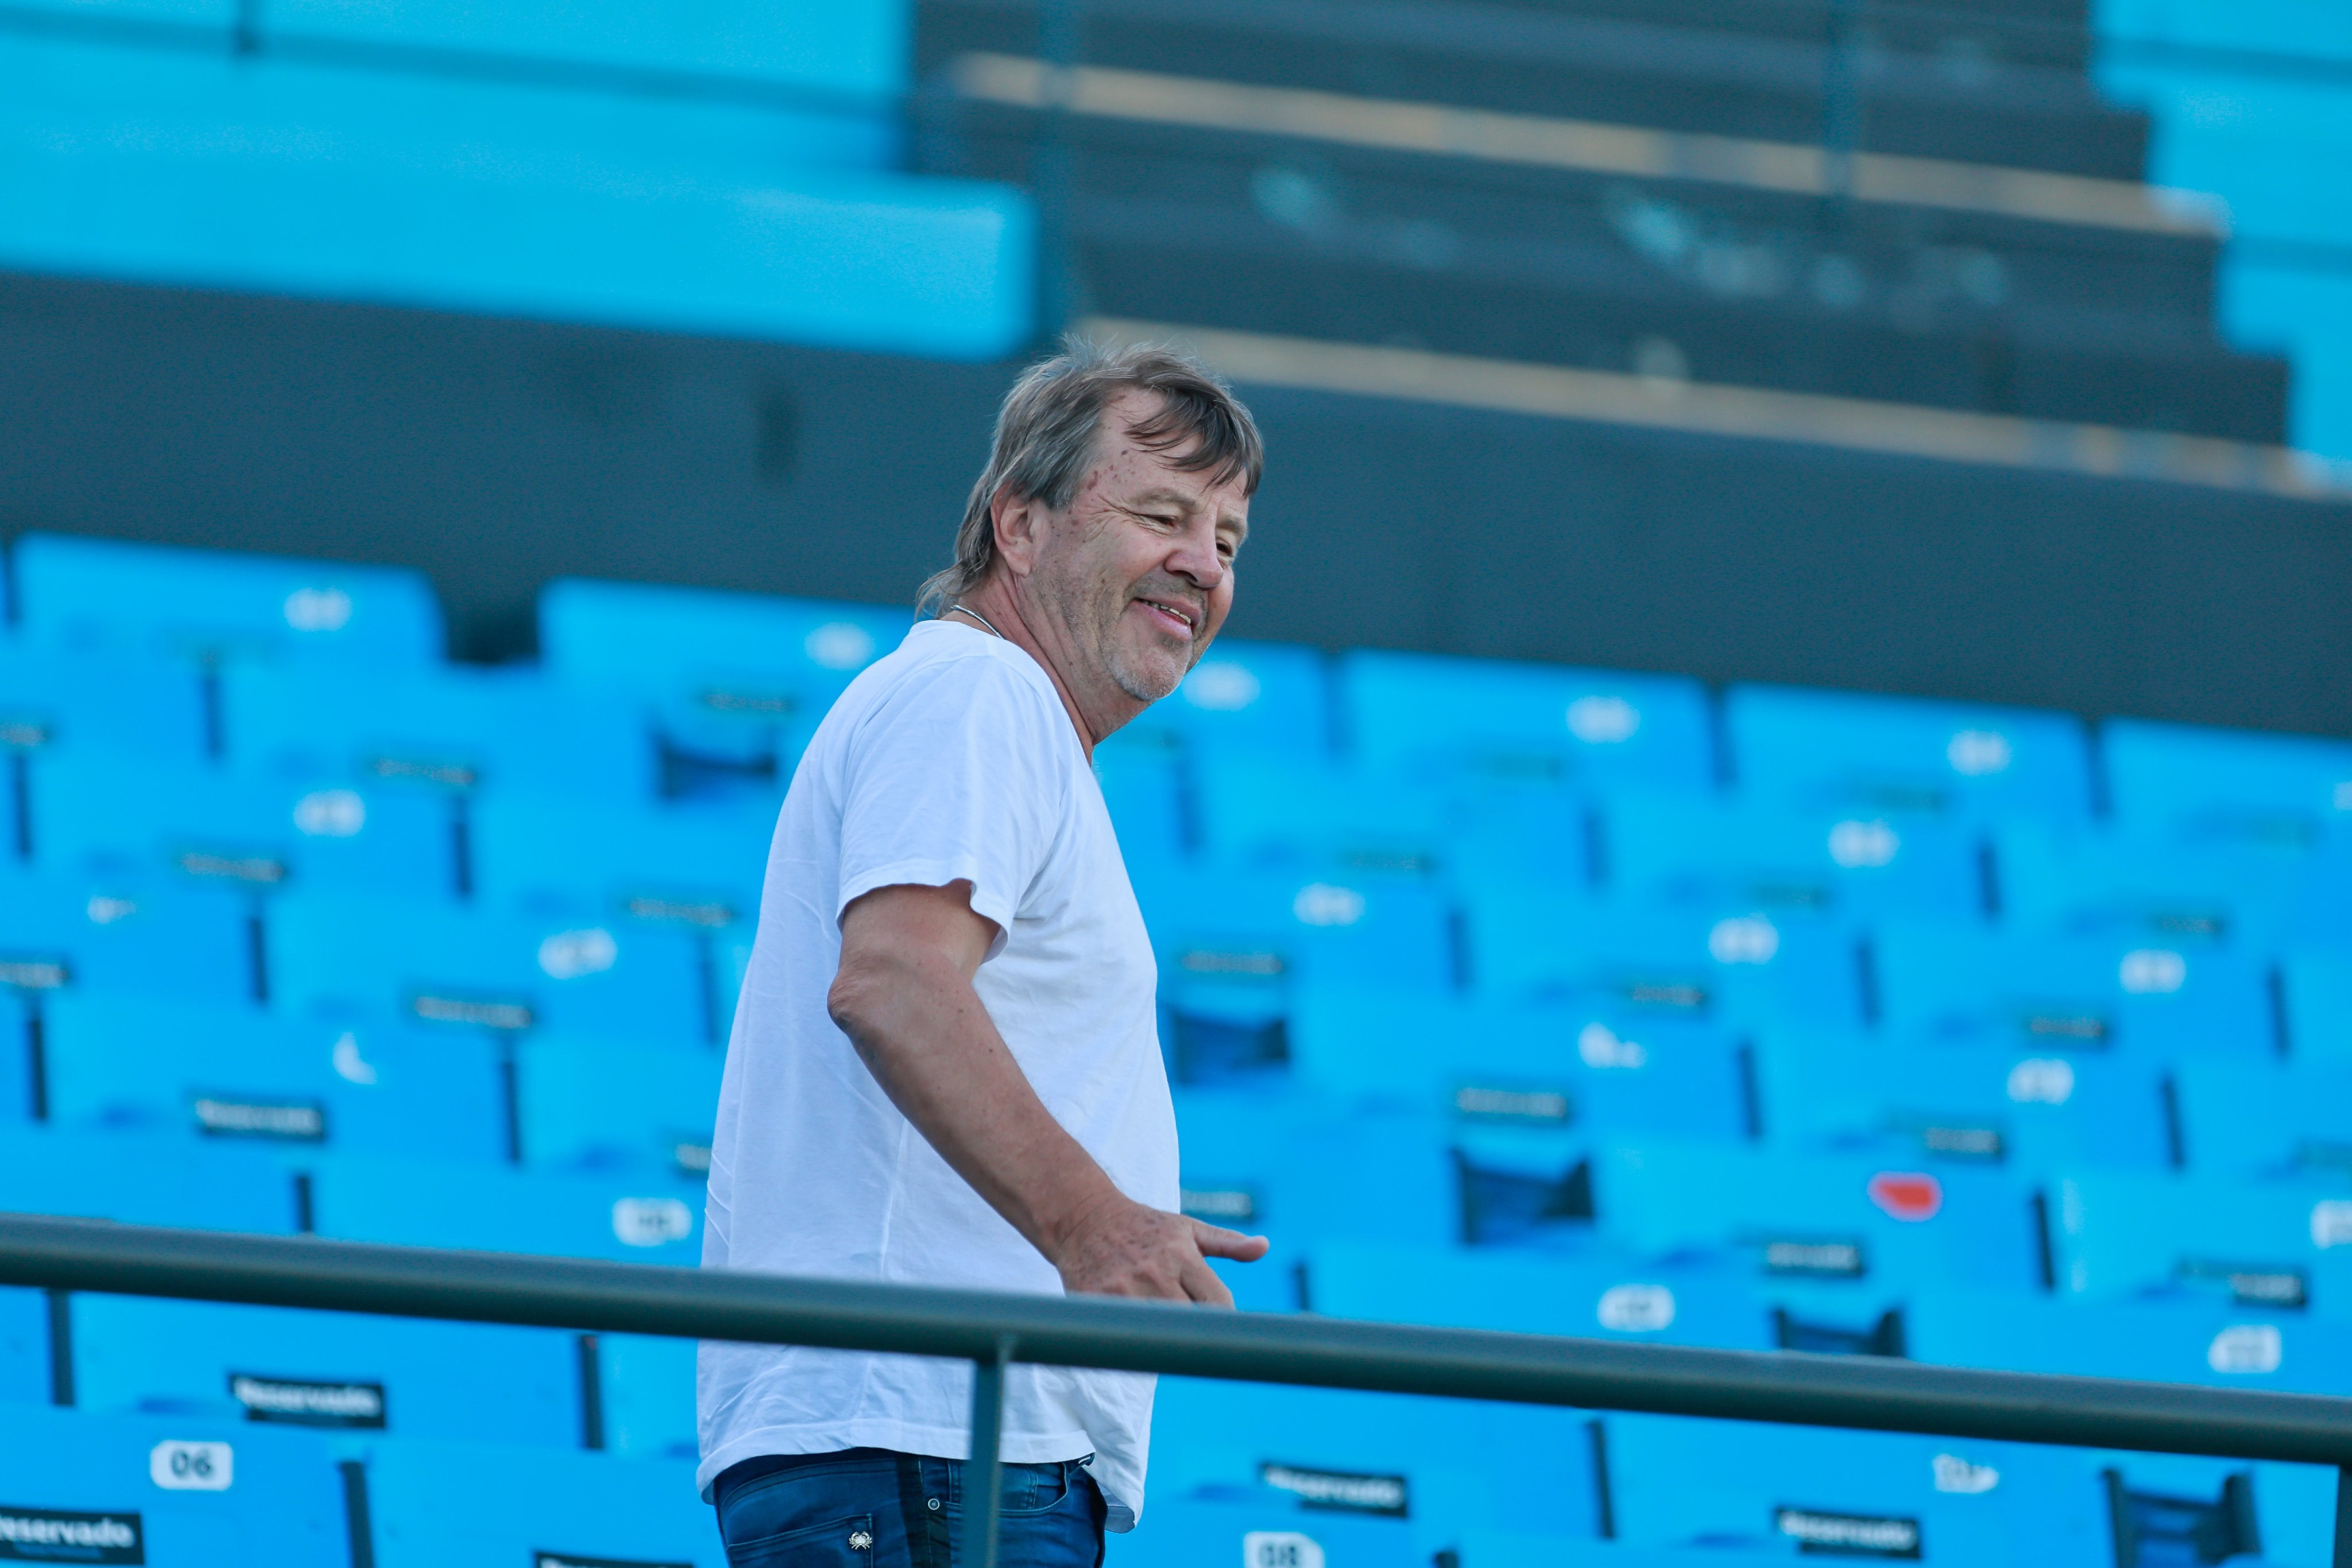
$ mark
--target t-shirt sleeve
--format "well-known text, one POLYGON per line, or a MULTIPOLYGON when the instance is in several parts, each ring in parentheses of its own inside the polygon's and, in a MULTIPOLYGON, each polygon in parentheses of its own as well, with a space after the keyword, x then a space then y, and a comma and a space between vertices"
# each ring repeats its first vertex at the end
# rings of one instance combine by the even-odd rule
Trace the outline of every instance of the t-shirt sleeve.
POLYGON ((1072 736, 1066 713, 1017 670, 995 656, 967 656, 920 672, 867 717, 847 750, 844 780, 839 896, 835 919, 856 898, 879 887, 904 884, 940 886, 969 880, 973 909, 998 927, 989 957, 1000 951, 1027 891, 1045 864, 1065 823, 1072 736))

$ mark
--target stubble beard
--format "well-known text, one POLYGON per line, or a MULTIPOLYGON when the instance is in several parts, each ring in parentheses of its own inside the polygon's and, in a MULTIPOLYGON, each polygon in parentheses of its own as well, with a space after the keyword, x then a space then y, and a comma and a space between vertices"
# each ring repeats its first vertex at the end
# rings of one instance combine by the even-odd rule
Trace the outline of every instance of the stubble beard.
POLYGON ((1176 666, 1171 674, 1155 662, 1151 668, 1139 667, 1128 657, 1128 648, 1120 635, 1126 607, 1131 601, 1129 587, 1106 588, 1101 642, 1106 667, 1114 681, 1129 697, 1147 705, 1165 698, 1176 689, 1191 667, 1197 652, 1197 642, 1171 660, 1176 666))
POLYGON ((1045 601, 1055 615, 1090 643, 1111 681, 1130 699, 1148 705, 1172 694, 1190 667, 1190 659, 1179 654, 1172 674, 1153 662, 1150 666, 1131 658, 1121 636, 1123 614, 1130 599, 1130 585, 1114 583, 1107 579, 1055 579, 1040 585, 1045 601))
POLYGON ((1124 651, 1114 636, 1108 642, 1106 650, 1106 666, 1113 680, 1127 695, 1141 703, 1154 703, 1171 695, 1181 682, 1182 671, 1166 679, 1158 671, 1147 675, 1129 667, 1124 651))

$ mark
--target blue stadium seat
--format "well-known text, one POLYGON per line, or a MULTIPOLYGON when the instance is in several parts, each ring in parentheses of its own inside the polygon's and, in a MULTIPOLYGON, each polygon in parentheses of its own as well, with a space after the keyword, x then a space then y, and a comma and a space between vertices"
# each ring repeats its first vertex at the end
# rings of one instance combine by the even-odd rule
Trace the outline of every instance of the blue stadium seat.
POLYGON ((1768 1239, 1742 1237, 1750 1245, 1676 1247, 1654 1256, 1596 1226, 1592 1211, 1591 1155, 1584 1153, 1569 1171, 1526 1162, 1546 1188, 1530 1177, 1511 1191, 1507 1167, 1488 1150, 1475 1150, 1485 1165, 1460 1164, 1463 1246, 1444 1248, 1379 1239, 1318 1241, 1295 1265, 1300 1305, 1321 1313, 1459 1327, 1758 1350, 1790 1349, 1829 1354, 1904 1355, 1907 1280, 1870 1277, 1866 1251, 1836 1260, 1841 1268, 1814 1267, 1827 1255, 1811 1250, 1789 1253, 1782 1267, 1757 1268, 1768 1239), (1532 1191, 1574 1195, 1579 1217, 1530 1217, 1532 1191))
POLYGON ((1198 1496, 1171 1497, 1155 1489, 1138 1530, 1107 1537, 1105 1563, 1112 1568, 1193 1568, 1203 1563, 1233 1564, 1237 1550, 1244 1568, 1426 1568, 1432 1555, 1417 1540, 1411 1521, 1380 1515, 1303 1509, 1294 1494, 1264 1487, 1243 1489, 1218 1487, 1198 1496))
POLYGON ((1270 1238, 1286 1256, 1234 1270, 1230 1275, 1261 1310, 1284 1310, 1297 1303, 1282 1264, 1306 1245, 1338 1238, 1378 1239, 1436 1246, 1453 1240, 1459 1228, 1442 1122, 1409 1112, 1349 1113, 1312 1100, 1231 1090, 1178 1090, 1176 1098, 1184 1207, 1205 1221, 1270 1238))
MULTIPOLYGON (((707 1171, 723 1063, 722 1052, 710 1047, 643 1044, 543 1036, 522 1040, 515 1049, 517 1124, 522 1158, 531 1165, 685 1175, 698 1182, 707 1171)), ((699 1203, 700 1192, 684 1195, 699 1203)))
POLYGON ((1708 1546, 1685 1549, 1630 1547, 1613 1541, 1588 1541, 1514 1529, 1483 1529, 1465 1531, 1454 1554, 1460 1568, 1722 1568, 1724 1553, 1708 1546))
MULTIPOLYGON (((56 39, 13 46, 36 66, 5 103, 10 136, 42 147, 18 222, 24 264, 252 290, 598 324, 993 363, 1033 340, 1034 205, 1011 186, 900 173, 895 112, 909 62, 904 12, 845 6, 784 11, 752 6, 655 23, 627 5, 495 15, 463 6, 383 13, 318 4, 284 21, 310 38, 405 33, 415 43, 377 47, 376 56, 440 62, 425 73, 347 72, 284 59, 246 73, 198 53, 150 52, 56 39), (595 17, 677 60, 733 38, 767 56, 793 36, 821 39, 838 26, 866 33, 880 77, 840 98, 751 84, 731 64, 697 69, 743 83, 752 96, 646 97, 608 88, 541 95, 514 81, 469 75, 456 61, 495 57, 565 74, 509 47, 517 37, 561 37, 567 52, 595 49, 595 17), (310 136, 336 150, 331 160, 303 155, 280 139, 310 136), (120 209, 87 201, 97 188, 118 193, 120 209)), ((769 387, 762 465, 794 466, 793 450, 825 440, 822 420, 769 387)), ((406 481, 394 470, 352 480, 379 499, 335 507, 353 538, 409 541, 390 499, 406 481)), ((609 57, 570 78, 617 84, 633 68, 609 57)), ((186 5, 164 13, 225 33, 227 15, 186 5)), ((846 521, 831 537, 854 558, 865 541, 846 521)), ((328 396, 304 413, 332 423, 348 408, 328 396)))
POLYGON ((1477 890, 1468 920, 1470 979, 1480 993, 1502 1000, 1536 999, 1568 1007, 1604 1009, 1635 1029, 1663 1018, 1734 1028, 1782 1021, 1847 1027, 1862 1019, 1862 955, 1852 934, 1832 922, 1773 916, 1759 912, 1646 911, 1589 899, 1576 892, 1546 887, 1494 885, 1477 890))
POLYGON ((456 820, 450 801, 400 789, 358 770, 289 768, 228 772, 201 763, 170 764, 110 755, 45 758, 31 778, 31 831, 38 863, 61 875, 108 868, 182 877, 258 894, 291 886, 402 898, 449 898, 460 886, 456 820))
POLYGON ((43 1019, 49 1117, 59 1127, 279 1146, 292 1154, 320 1149, 489 1162, 507 1157, 509 1136, 506 1078, 495 1043, 474 1036, 373 1024, 352 1025, 283 1019, 257 1010, 68 993, 46 1006, 43 1019))
POLYGON ((1589 1161, 1599 1140, 1639 1134, 1738 1140, 1747 1137, 1752 1113, 1742 1051, 1712 1030, 1671 1019, 1627 1019, 1622 1011, 1603 1009, 1520 1008, 1330 988, 1304 990, 1289 1021, 1294 1068, 1298 1080, 1343 1100, 1423 1117, 1444 1146, 1457 1222, 1454 1239, 1468 1245, 1590 1252, 1592 1243, 1589 1161))
POLYGON ((754 933, 736 928, 721 934, 719 939, 712 945, 713 967, 715 971, 718 999, 725 1005, 714 1034, 719 1040, 731 1040, 735 1014, 743 990, 754 948, 754 933))
POLYGON ((541 1027, 559 1033, 698 1043, 715 1038, 719 1023, 705 949, 693 927, 680 923, 488 911, 293 894, 273 904, 267 922, 268 993, 273 1007, 289 1016, 344 1016, 358 1019, 403 1018, 425 1023, 509 1033, 541 1027))
POLYGON ((49 1294, 35 1288, 0 1287, 0 1427, 16 1406, 48 1403, 56 1393, 50 1351, 49 1294))
POLYGON ((1301 986, 1287 1013, 1289 1054, 1295 1079, 1341 1098, 1391 1103, 1475 1120, 1464 1091, 1550 1092, 1562 1099, 1560 1122, 1580 1131, 1740 1139, 1749 1134, 1748 1086, 1737 1044, 1722 1033, 1674 1018, 1629 1019, 1620 1008, 1513 1006, 1459 997, 1385 993, 1354 986, 1301 986))
POLYGON ((1241 748, 1316 758, 1328 753, 1332 719, 1329 664, 1321 651, 1297 645, 1220 638, 1170 697, 1150 706, 1123 731, 1169 737, 1190 749, 1241 748))
POLYGON ((66 655, 12 635, 0 635, 0 747, 32 754, 37 763, 52 755, 110 752, 194 761, 205 756, 209 746, 200 678, 184 664, 158 658, 117 654, 66 655))
POLYGON ((1559 1124, 1552 1095, 1470 1087, 1475 1114, 1451 1117, 1435 1104, 1345 1107, 1310 1095, 1269 1092, 1262 1087, 1229 1084, 1222 1088, 1181 1090, 1177 1098, 1185 1211, 1214 1223, 1266 1234, 1278 1252, 1257 1265, 1227 1271, 1228 1281, 1257 1310, 1289 1310, 1300 1303, 1285 1274, 1305 1246, 1342 1237, 1433 1246, 1459 1242, 1580 1249, 1591 1239, 1587 1135, 1559 1124))
POLYGON ((616 936, 643 931, 665 947, 686 946, 695 955, 700 1028, 711 1041, 726 1038, 741 979, 728 974, 728 950, 750 943, 755 932, 776 812, 773 801, 675 805, 619 810, 530 799, 504 798, 482 800, 468 815, 474 888, 483 903, 589 925, 610 920, 616 936))
POLYGON ((314 1224, 317 1234, 338 1239, 604 1259, 614 1261, 693 1266, 700 1260, 703 1195, 675 1181, 634 1176, 512 1170, 450 1163, 322 1155, 314 1165, 314 1224))
POLYGON ((1563 1534, 1595 1535, 1593 1476, 1587 1415, 1566 1409, 1316 1388, 1161 1378, 1154 1406, 1151 1499, 1248 1501, 1270 1491, 1291 1493, 1308 1521, 1339 1514, 1405 1520, 1426 1555, 1445 1547, 1465 1528, 1523 1510, 1536 1498, 1563 1534))
POLYGON ((693 1464, 490 1443, 398 1440, 374 1444, 367 1454, 365 1474, 374 1564, 381 1568, 599 1568, 611 1564, 659 1564, 666 1568, 727 1568, 712 1511, 696 1494, 693 1464))
POLYGON ((2081 720, 2063 713, 1757 685, 1734 685, 1725 694, 1725 716, 1735 775, 1750 799, 1841 813, 1934 817, 1977 823, 2013 815, 2070 823, 2091 810, 2086 741, 2081 720))
POLYGON ((2283 1568, 2326 1568, 2335 1559, 2337 1477, 2333 1468, 2091 1450, 2072 1458, 2099 1495, 2112 1520, 2113 1561, 2124 1568, 2168 1568, 2173 1564, 2225 1561, 2276 1564, 2283 1568))
MULTIPOLYGON (((667 73, 677 79, 733 79, 785 102, 854 105, 878 104, 908 89, 907 16, 898 5, 863 1, 809 12, 742 4, 715 5, 687 18, 658 26, 630 5, 590 5, 559 15, 530 9, 485 14, 468 6, 416 8, 390 12, 305 3, 286 22, 359 58, 402 52, 511 58, 538 72, 571 67, 667 73)), ((769 154, 780 162, 806 156, 789 141, 769 154)), ((788 126, 806 115, 777 115, 788 126)))
POLYGON ((110 994, 184 998, 222 1003, 247 1003, 256 992, 251 904, 238 889, 165 881, 157 872, 82 871, 49 875, 0 869, 0 989, 34 997, 69 988, 110 994))
POLYGON ((1605 807, 1605 882, 1616 895, 1724 914, 1750 911, 1795 916, 1869 917, 1892 914, 1966 919, 1984 912, 1984 880, 1979 842, 1975 835, 1939 819, 1851 815, 1832 810, 1739 805, 1706 797, 1658 794, 1613 796, 1605 807))
POLYGON ((1279 948, 1268 946, 1243 946, 1219 944, 1181 947, 1177 956, 1188 971, 1171 974, 1166 957, 1161 958, 1159 987, 1160 1041, 1171 1081, 1185 1085, 1265 1082, 1286 1070, 1289 1061, 1288 990, 1282 977, 1294 961, 1279 948), (1265 966, 1251 971, 1218 973, 1208 966, 1265 966))
POLYGON ((357 778, 443 800, 493 792, 620 803, 651 802, 660 790, 659 758, 640 717, 625 705, 579 693, 533 669, 447 667, 431 671, 392 671, 356 680, 348 673, 307 668, 236 667, 224 674, 221 696, 227 757, 247 768, 289 770, 302 776, 357 778))
POLYGON ((29 641, 64 651, 168 654, 209 664, 323 659, 418 669, 439 662, 444 648, 438 603, 423 574, 404 570, 29 532, 16 539, 11 555, 22 635, 29 641))
POLYGON ((2186 1165, 2195 1172, 2235 1178, 2341 1179, 2352 1171, 2352 1060, 2270 1061, 2184 1057, 2174 1066, 2175 1092, 2186 1165))
POLYGON ((2279 969, 2280 1005, 2284 1013, 2284 1044, 2297 1061, 2352 1063, 2352 962, 2338 946, 2297 948, 2285 954, 2279 969))
POLYGON ((2010 824, 1997 837, 1996 895, 2003 922, 2021 929, 2144 944, 2263 954, 2300 932, 2317 934, 2342 925, 2325 887, 2326 873, 2315 876, 2296 861, 2217 843, 2179 844, 2167 840, 2085 832, 2057 833, 2037 824, 2010 824))
POLYGON ((1313 1310, 1326 1316, 1471 1329, 1753 1350, 1779 1348, 1770 1307, 1751 1281, 1717 1267, 1676 1260, 1661 1263, 1619 1259, 1565 1260, 1521 1252, 1411 1248, 1376 1241, 1330 1241, 1313 1247, 1307 1264, 1313 1310))
POLYGON ((2118 823, 2136 833, 2190 844, 2204 843, 2291 854, 2346 844, 2352 823, 2352 745, 2341 741, 2114 718, 2101 725, 2102 750, 2112 808, 2118 823))
MULTIPOLYGON (((1249 1264, 1213 1259, 1208 1262, 1232 1295, 1237 1311, 1290 1314, 1311 1309, 1307 1278, 1302 1270, 1305 1261, 1297 1248, 1286 1242, 1274 1242, 1265 1255, 1249 1264)), ((1212 1195, 1210 1209, 1186 1209, 1207 1221, 1259 1234, 1262 1229, 1223 1212, 1223 1194, 1212 1195)))
POLYGON ((2112 1562, 2106 1501, 2093 1472, 2068 1452, 2013 1444, 1635 1415, 1611 1415, 1604 1421, 1610 1510, 1617 1541, 1634 1547, 1707 1546, 1720 1552, 1895 1558, 1953 1564, 2079 1565, 2112 1562))
POLYGON ((642 691, 740 675, 786 683, 785 694, 803 699, 820 693, 827 702, 871 661, 893 650, 912 623, 912 612, 890 606, 559 577, 542 589, 538 605, 541 659, 551 674, 593 685, 642 691))
POLYGON ((2029 1051, 2114 1050, 2158 1058, 2187 1051, 2268 1055, 2275 1050, 2277 1027, 2267 966, 2203 944, 2120 936, 2073 937, 1942 924, 1886 923, 1876 931, 1871 952, 1878 1013, 1892 1032, 1933 1042, 1989 1044, 2029 1051))
POLYGON ((698 1455, 696 1396, 697 1341, 618 1333, 593 1336, 600 1396, 602 1448, 612 1453, 640 1458, 694 1460, 698 1455))
POLYGON ((1908 1353, 1915 1359, 1946 1364, 2023 1372, 2335 1395, 2352 1384, 2352 1326, 2286 1310, 2251 1308, 2208 1301, 2068 1301, 1951 1291, 1924 1292, 1911 1302, 1906 1317, 1908 1353))
POLYGON ((290 1235, 298 1222, 295 1187, 282 1165, 268 1151, 247 1146, 13 1127, 0 1134, 0 1190, 14 1211, 141 1224, 290 1235))
POLYGON ((1194 760, 1189 777, 1202 852, 1234 866, 1280 865, 1336 868, 1405 876, 1424 876, 1440 870, 1465 820, 1440 789, 1325 758, 1235 751, 1213 753, 1194 760))
POLYGON ((1182 741, 1167 730, 1139 730, 1132 726, 1115 733, 1094 749, 1093 768, 1124 858, 1130 864, 1166 863, 1181 860, 1195 849, 1199 828, 1182 741))
POLYGON ((641 931, 667 949, 683 946, 694 954, 699 1026, 707 1040, 725 1040, 742 978, 730 954, 748 947, 754 935, 775 816, 772 800, 612 810, 531 799, 491 798, 475 804, 469 815, 473 884, 485 904, 563 916, 573 925, 612 921, 616 936, 641 931))
POLYGON ((1756 1045, 1761 1126, 1775 1147, 1797 1154, 1865 1153, 1881 1160, 1994 1166, 2037 1176, 2086 1164, 2160 1170, 2174 1163, 2175 1151, 2161 1065, 2127 1054, 2024 1052, 2000 1045, 1912 1042, 1864 1035, 1774 1030, 1762 1033, 1756 1045))
POLYGON ((572 908, 587 914, 614 913, 637 920, 665 920, 707 930, 755 924, 776 817, 773 805, 624 808, 510 796, 480 800, 468 817, 474 894, 487 904, 572 908))
POLYGON ((556 1330, 76 1292, 70 1301, 75 1403, 92 1411, 137 1412, 429 1437, 470 1437, 577 1448, 583 1437, 579 1345, 574 1335, 556 1330))
POLYGON ((1593 879, 1593 831, 1588 804, 1580 795, 1549 782, 1464 787, 1342 761, 1261 752, 1215 751, 1191 760, 1184 773, 1186 821, 1202 852, 1231 866, 1333 871, 1342 874, 1442 879, 1455 885, 1475 885, 1494 879, 1539 877, 1580 887, 1593 879))
POLYGON ((1715 770, 1706 695, 1698 683, 1685 678, 1356 649, 1339 656, 1336 686, 1344 741, 1359 759, 1377 769, 1502 779, 1698 789, 1712 785, 1715 770))
POLYGON ((1649 1140, 1605 1149, 1592 1160, 1592 1201, 1601 1235, 1651 1258, 1694 1250, 1725 1259, 1760 1279, 1783 1278, 1844 1291, 1940 1289, 1961 1284, 1981 1289, 2036 1291, 2042 1281, 2028 1192, 1997 1170, 1897 1165, 1862 1158, 1800 1157, 1727 1145, 1649 1140))
POLYGON ((880 606, 566 578, 544 588, 538 605, 541 654, 548 674, 561 684, 624 702, 659 735, 667 764, 669 794, 729 793, 730 785, 779 795, 807 737, 840 692, 862 668, 898 645, 912 622, 910 612, 880 606))
POLYGON ((2352 1322, 2352 1201, 2339 1182, 2231 1182, 2215 1178, 2104 1171, 2074 1175, 2056 1184, 2048 1199, 2049 1242, 2056 1286, 2063 1295, 2091 1301, 2150 1295, 2273 1309, 2299 1309, 2352 1322))
POLYGON ((1545 1124, 1556 1113, 1554 1095, 1473 1085, 1462 1092, 1482 1113, 1451 1130, 1447 1145, 1458 1223, 1454 1239, 1467 1247, 1523 1249, 1588 1258, 1595 1249, 1591 1179, 1592 1139, 1566 1125, 1545 1124))
POLYGON ((1288 1058, 1283 1019, 1292 989, 1302 985, 1369 985, 1394 990, 1439 992, 1454 987, 1456 960, 1452 912, 1434 890, 1412 879, 1312 873, 1238 872, 1137 863, 1135 886, 1159 958, 1164 1043, 1180 1081, 1201 1082, 1280 1066, 1288 1058))
POLYGON ((352 1561, 344 1489, 329 1443, 317 1433, 251 1425, 233 1418, 100 1414, 12 1406, 0 1420, 0 1469, 7 1488, 0 1511, 16 1557, 47 1561, 143 1563, 152 1568, 220 1568, 221 1564, 266 1563, 286 1568, 345 1568, 352 1561), (76 1531, 76 1543, 46 1552, 29 1542, 33 1529, 76 1531))

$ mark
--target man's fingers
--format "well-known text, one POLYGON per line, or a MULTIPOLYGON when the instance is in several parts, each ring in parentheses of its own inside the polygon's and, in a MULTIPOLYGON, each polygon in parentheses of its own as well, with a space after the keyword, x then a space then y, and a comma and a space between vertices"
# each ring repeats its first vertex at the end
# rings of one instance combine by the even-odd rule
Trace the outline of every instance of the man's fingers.
POLYGON ((1238 1261, 1254 1261, 1265 1255, 1270 1244, 1266 1238, 1248 1235, 1206 1224, 1197 1219, 1191 1219, 1195 1242, 1203 1256, 1223 1258, 1238 1261))
POLYGON ((1196 1304, 1230 1311, 1234 1306, 1233 1297, 1223 1282, 1204 1261, 1194 1260, 1184 1263, 1180 1279, 1185 1293, 1196 1304))

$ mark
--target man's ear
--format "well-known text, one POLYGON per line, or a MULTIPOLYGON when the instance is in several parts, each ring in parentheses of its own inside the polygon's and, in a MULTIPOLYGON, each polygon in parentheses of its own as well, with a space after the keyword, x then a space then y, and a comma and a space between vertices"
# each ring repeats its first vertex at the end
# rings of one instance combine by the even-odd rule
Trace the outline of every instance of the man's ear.
POLYGON ((991 502, 991 516, 997 556, 1015 577, 1029 575, 1044 541, 1045 509, 1035 498, 1016 496, 1008 486, 1000 488, 991 502))

